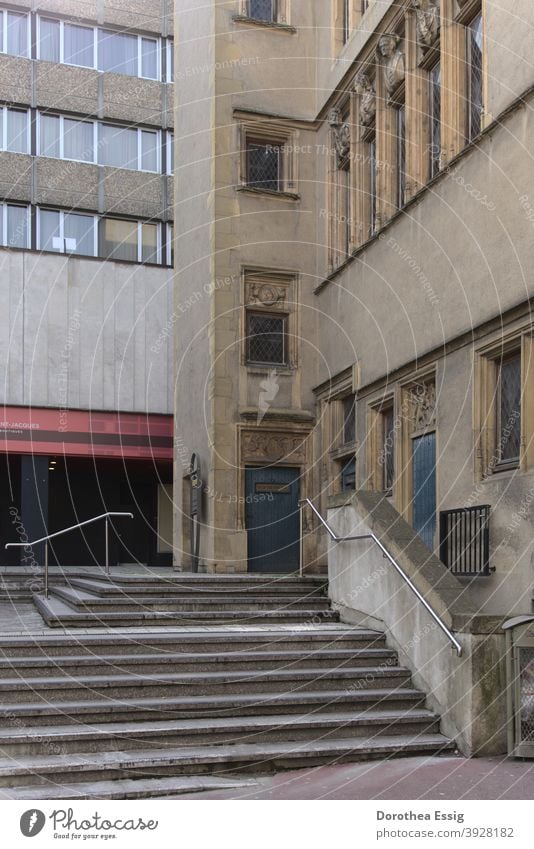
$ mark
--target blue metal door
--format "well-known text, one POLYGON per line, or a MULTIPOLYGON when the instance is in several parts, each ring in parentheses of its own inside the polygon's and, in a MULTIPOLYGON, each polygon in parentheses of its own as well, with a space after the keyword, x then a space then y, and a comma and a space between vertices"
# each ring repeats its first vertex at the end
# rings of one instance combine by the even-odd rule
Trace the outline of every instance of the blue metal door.
POLYGON ((412 448, 413 500, 413 526, 429 549, 433 550, 436 524, 436 445, 435 432, 414 439, 412 448))
POLYGON ((271 573, 278 572, 291 572, 299 570, 300 536, 299 507, 299 486, 300 470, 292 468, 274 467, 270 468, 247 468, 246 473, 246 524, 248 540, 248 571, 271 573))

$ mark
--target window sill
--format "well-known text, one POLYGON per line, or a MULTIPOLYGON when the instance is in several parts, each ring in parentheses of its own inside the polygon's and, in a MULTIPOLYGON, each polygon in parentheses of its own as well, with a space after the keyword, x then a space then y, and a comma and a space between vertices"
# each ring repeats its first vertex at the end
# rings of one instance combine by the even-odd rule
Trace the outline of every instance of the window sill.
POLYGON ((295 27, 286 23, 271 21, 265 21, 244 15, 237 14, 232 16, 233 23, 252 25, 275 31, 279 31, 292 34, 295 34, 297 31, 295 27))
POLYGON ((236 186, 236 191, 243 193, 251 194, 275 198, 279 198, 287 200, 297 201, 300 200, 300 194, 286 191, 278 191, 267 189, 262 189, 244 185, 236 186))
POLYGON ((276 372, 276 376, 292 376, 296 370, 295 368, 287 364, 275 363, 251 363, 247 362, 245 365, 249 374, 255 374, 264 376, 275 370, 276 372))

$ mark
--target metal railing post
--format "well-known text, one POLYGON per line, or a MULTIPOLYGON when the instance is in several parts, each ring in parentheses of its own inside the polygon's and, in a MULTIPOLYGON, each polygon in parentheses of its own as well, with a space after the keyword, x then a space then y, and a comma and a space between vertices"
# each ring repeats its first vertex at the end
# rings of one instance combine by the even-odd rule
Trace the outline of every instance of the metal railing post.
POLYGON ((109 578, 110 573, 109 554, 109 517, 106 516, 105 523, 105 560, 106 574, 109 578))
POLYGON ((299 506, 300 537, 300 552, 299 573, 301 578, 303 576, 304 556, 304 547, 303 530, 304 526, 303 517, 303 507, 302 502, 299 506))
POLYGON ((45 555, 44 559, 45 579, 45 598, 49 598, 49 585, 48 562, 48 539, 45 542, 45 555))

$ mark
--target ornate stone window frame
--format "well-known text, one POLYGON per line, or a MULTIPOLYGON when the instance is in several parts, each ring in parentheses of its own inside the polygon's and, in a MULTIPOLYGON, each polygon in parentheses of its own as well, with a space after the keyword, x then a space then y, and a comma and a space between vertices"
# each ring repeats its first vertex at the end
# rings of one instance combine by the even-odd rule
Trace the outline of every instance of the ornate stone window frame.
POLYGON ((298 193, 298 158, 297 154, 299 133, 297 129, 284 124, 273 121, 243 121, 238 124, 239 149, 240 153, 239 166, 238 190, 258 194, 278 197, 282 196, 297 201, 300 197, 298 193), (252 140, 258 142, 280 146, 282 151, 282 169, 281 187, 279 191, 257 187, 253 187, 248 184, 247 161, 247 144, 252 140))
POLYGON ((293 374, 298 367, 300 355, 299 335, 300 329, 300 320, 298 298, 298 275, 293 272, 248 268, 242 270, 243 303, 241 336, 242 340, 241 362, 250 372, 261 373, 276 370, 277 374, 293 374), (286 362, 282 364, 265 364, 249 362, 247 356, 247 333, 248 317, 249 313, 272 315, 279 315, 285 319, 286 348, 286 362))
MULTIPOLYGON (((396 389, 395 404, 397 420, 399 425, 396 442, 397 451, 396 462, 395 501, 397 509, 401 512, 408 522, 412 523, 413 511, 412 457, 413 455, 412 440, 427 433, 438 432, 438 410, 436 389, 437 381, 436 365, 432 367, 424 371, 416 373, 399 383, 396 389)), ((440 478, 437 474, 437 486, 440 478)))

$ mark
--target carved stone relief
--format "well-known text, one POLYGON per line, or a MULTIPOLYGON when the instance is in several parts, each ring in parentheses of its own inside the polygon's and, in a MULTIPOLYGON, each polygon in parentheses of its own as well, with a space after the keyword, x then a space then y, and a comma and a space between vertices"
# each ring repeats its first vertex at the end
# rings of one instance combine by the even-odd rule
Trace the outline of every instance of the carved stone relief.
POLYGON ((398 86, 405 79, 405 61, 404 52, 399 48, 400 40, 399 36, 393 33, 384 33, 379 39, 377 51, 379 55, 384 61, 383 67, 385 87, 388 95, 392 95, 398 86))
POLYGON ((349 122, 343 121, 342 114, 340 108, 333 108, 330 112, 328 120, 333 133, 335 147, 338 165, 346 159, 350 152, 351 140, 351 134, 349 122))
POLYGON ((376 94, 375 89, 371 81, 367 75, 361 72, 356 76, 354 84, 354 90, 360 97, 360 106, 359 111, 360 121, 362 125, 367 126, 374 120, 376 113, 376 94))
POLYGON ((251 282, 247 283, 246 300, 247 305, 268 307, 273 308, 284 308, 288 290, 287 286, 268 283, 260 283, 251 282))
POLYGON ((281 461, 304 464, 306 459, 305 435, 267 431, 259 432, 244 431, 242 435, 242 462, 257 462, 276 463, 281 461))
POLYGON ((435 384, 432 382, 417 384, 410 389, 411 413, 411 417, 412 427, 414 431, 423 431, 435 427, 436 423, 436 395, 435 384))
POLYGON ((430 48, 436 40, 440 29, 440 5, 439 0, 412 0, 412 5, 415 11, 419 44, 424 49, 430 48))

